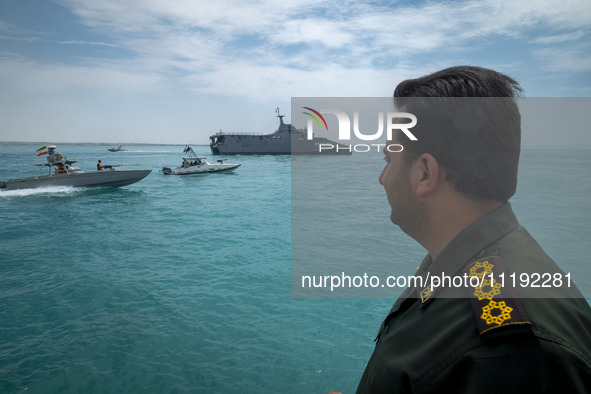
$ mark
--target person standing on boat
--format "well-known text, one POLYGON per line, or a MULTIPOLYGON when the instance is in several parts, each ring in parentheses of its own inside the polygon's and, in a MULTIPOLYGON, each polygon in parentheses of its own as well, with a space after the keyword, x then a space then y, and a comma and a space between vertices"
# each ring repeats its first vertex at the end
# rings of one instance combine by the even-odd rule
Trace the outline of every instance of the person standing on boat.
POLYGON ((97 171, 101 171, 103 168, 102 163, 101 165, 101 160, 98 160, 97 167, 97 171))
POLYGON ((414 275, 420 279, 444 277, 477 279, 456 288, 449 283, 418 281, 400 296, 383 322, 377 335, 375 348, 358 385, 357 393, 575 393, 587 393, 591 385, 591 307, 567 276, 519 223, 508 200, 515 193, 520 149, 521 121, 516 98, 522 89, 514 79, 492 70, 476 67, 462 66, 449 68, 426 76, 401 82, 394 92, 394 102, 400 111, 414 114, 418 121, 412 132, 418 141, 410 141, 401 133, 393 133, 384 150, 386 164, 379 177, 391 208, 390 219, 429 252, 414 275), (530 278, 548 273, 552 275, 552 289, 542 289, 538 286, 500 285, 499 278, 526 275, 530 278), (404 145, 404 151, 386 149, 390 144, 404 145))

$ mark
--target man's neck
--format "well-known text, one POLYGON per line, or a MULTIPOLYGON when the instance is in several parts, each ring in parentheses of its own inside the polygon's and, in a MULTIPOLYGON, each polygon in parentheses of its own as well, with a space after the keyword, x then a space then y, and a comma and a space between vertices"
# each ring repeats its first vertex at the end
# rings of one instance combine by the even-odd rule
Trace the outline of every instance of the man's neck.
POLYGON ((433 202, 430 218, 430 230, 420 242, 434 261, 439 254, 459 233, 470 225, 489 213, 502 205, 502 203, 497 201, 475 201, 461 196, 456 198, 441 198, 433 202))

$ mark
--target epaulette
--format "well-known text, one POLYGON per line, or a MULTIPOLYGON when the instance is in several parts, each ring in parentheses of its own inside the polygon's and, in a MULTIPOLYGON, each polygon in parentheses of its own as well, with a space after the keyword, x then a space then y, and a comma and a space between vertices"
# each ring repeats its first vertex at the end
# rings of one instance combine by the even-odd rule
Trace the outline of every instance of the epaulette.
POLYGON ((471 285, 466 287, 468 292, 480 335, 501 327, 516 325, 531 325, 524 308, 511 287, 506 285, 502 279, 506 277, 502 259, 498 256, 481 257, 470 263, 464 268, 464 272, 468 275, 471 285))

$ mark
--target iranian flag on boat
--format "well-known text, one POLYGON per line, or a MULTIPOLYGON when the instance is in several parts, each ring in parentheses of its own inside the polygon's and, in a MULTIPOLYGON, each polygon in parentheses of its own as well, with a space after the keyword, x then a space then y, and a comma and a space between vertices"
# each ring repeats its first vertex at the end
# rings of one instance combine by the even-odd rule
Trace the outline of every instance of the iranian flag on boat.
POLYGON ((47 146, 44 146, 36 150, 36 155, 39 156, 43 155, 48 154, 48 151, 47 146))

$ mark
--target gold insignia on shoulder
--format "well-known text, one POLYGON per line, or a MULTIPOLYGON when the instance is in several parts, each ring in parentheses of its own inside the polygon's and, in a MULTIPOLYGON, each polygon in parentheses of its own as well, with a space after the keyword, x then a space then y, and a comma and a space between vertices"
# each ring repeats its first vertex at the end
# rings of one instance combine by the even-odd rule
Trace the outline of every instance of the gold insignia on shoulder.
POLYGON ((464 272, 471 278, 478 278, 478 285, 473 288, 468 289, 474 314, 480 335, 501 327, 519 325, 531 325, 526 313, 518 298, 516 298, 513 289, 509 286, 503 287, 501 280, 496 279, 505 274, 505 269, 502 260, 499 256, 490 256, 484 257, 470 263, 464 268, 464 272))
POLYGON ((491 299, 487 305, 482 307, 482 312, 481 319, 485 320, 487 324, 494 324, 501 325, 506 320, 511 320, 511 313, 514 309, 506 305, 505 301, 496 302, 491 299))
POLYGON ((472 277, 482 278, 483 276, 490 275, 494 266, 494 265, 490 263, 488 262, 490 261, 487 260, 483 261, 477 261, 470 269, 469 276, 472 277))
POLYGON ((479 299, 479 300, 486 299, 492 300, 495 296, 502 294, 500 290, 502 286, 499 281, 495 281, 494 285, 491 286, 491 280, 482 280, 480 285, 476 287, 473 295, 479 299), (489 290, 486 293, 485 290, 489 290))

